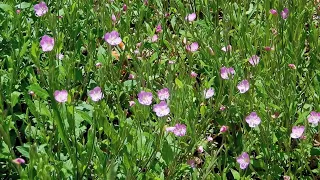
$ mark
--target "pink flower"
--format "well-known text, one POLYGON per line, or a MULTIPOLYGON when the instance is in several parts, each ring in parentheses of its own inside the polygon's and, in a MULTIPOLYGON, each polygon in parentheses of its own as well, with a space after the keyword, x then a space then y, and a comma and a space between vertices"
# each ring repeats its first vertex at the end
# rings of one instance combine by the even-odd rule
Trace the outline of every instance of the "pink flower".
POLYGON ((121 37, 120 37, 118 32, 117 31, 113 31, 109 33, 106 33, 104 36, 105 41, 109 43, 111 45, 117 45, 121 43, 122 41, 121 37))
POLYGON ((170 112, 170 110, 166 102, 165 101, 161 101, 159 104, 155 104, 153 107, 153 111, 157 113, 155 114, 159 117, 162 117, 168 115, 170 112))
POLYGON ((195 160, 193 159, 191 159, 187 161, 187 163, 191 168, 195 168, 196 166, 195 160))
POLYGON ((99 62, 95 64, 96 68, 100 68, 102 65, 103 64, 99 62))
POLYGON ((190 73, 190 76, 194 78, 197 77, 198 74, 193 71, 190 73))
POLYGON ((156 33, 158 33, 162 31, 161 23, 160 25, 159 23, 156 27, 156 33))
POLYGON ((160 100, 164 100, 168 99, 170 95, 169 92, 168 88, 164 88, 162 89, 157 92, 158 96, 158 97, 160 100))
POLYGON ((277 15, 278 14, 277 11, 278 10, 272 9, 271 8, 269 12, 273 15, 277 15))
POLYGON ((203 153, 204 151, 203 146, 199 146, 197 149, 197 150, 199 153, 203 153))
POLYGON ((19 10, 18 8, 16 11, 17 14, 20 14, 21 12, 20 8, 19 10))
POLYGON ((283 178, 285 180, 290 180, 290 176, 288 176, 284 175, 283 178))
POLYGON ((194 21, 196 18, 196 13, 190 13, 192 14, 188 14, 185 18, 185 20, 186 20, 190 22, 194 21))
POLYGON ((248 91, 250 86, 248 80, 244 80, 240 82, 237 86, 237 87, 240 92, 240 93, 244 93, 248 91))
POLYGON ((227 131, 229 127, 224 125, 220 128, 220 133, 223 133, 227 131))
POLYGON ((40 43, 41 46, 43 51, 45 52, 52 51, 54 47, 54 38, 51 37, 47 35, 44 35, 41 40, 40 43))
POLYGON ((256 66, 259 62, 260 61, 260 57, 256 55, 253 55, 249 60, 249 62, 252 66, 256 66))
POLYGON ((209 88, 208 90, 204 90, 204 94, 206 99, 207 99, 211 98, 214 94, 214 92, 213 88, 209 88))
POLYGON ((17 158, 13 160, 12 161, 12 162, 18 165, 23 164, 25 164, 25 160, 22 158, 17 158))
POLYGON ((175 126, 175 130, 174 128, 173 133, 177 136, 185 136, 186 132, 186 125, 182 124, 176 124, 175 126))
POLYGON ((248 154, 249 153, 244 152, 237 158, 237 162, 240 164, 240 168, 242 169, 246 169, 248 166, 250 162, 250 158, 248 154))
POLYGON ((318 112, 312 111, 309 116, 308 118, 308 122, 312 124, 313 126, 317 126, 320 120, 320 113, 318 112))
POLYGON ((129 106, 131 107, 135 105, 135 101, 129 101, 129 106))
POLYGON ((234 69, 232 67, 228 68, 226 67, 222 67, 220 70, 220 74, 222 79, 229 79, 230 76, 232 78, 235 73, 234 69))
POLYGON ((261 121, 260 117, 255 113, 257 112, 251 112, 250 115, 248 115, 245 119, 249 126, 253 128, 258 126, 261 122, 261 121))
POLYGON ((296 68, 295 64, 288 64, 288 67, 295 70, 296 68))
POLYGON ((221 105, 219 109, 221 110, 219 111, 223 111, 227 108, 223 105, 221 105))
POLYGON ((152 36, 151 40, 152 42, 156 42, 158 39, 158 34, 157 36, 156 34, 152 36))
POLYGON ((175 129, 175 127, 166 127, 165 131, 166 129, 166 132, 173 132, 175 129))
POLYGON ((34 9, 37 17, 38 15, 38 17, 41 16, 42 16, 48 12, 48 8, 45 2, 41 2, 38 4, 34 5, 34 9))
POLYGON ((118 21, 117 20, 115 15, 113 14, 112 13, 111 20, 114 22, 118 21))
POLYGON ((282 19, 287 19, 288 15, 289 17, 289 12, 288 8, 283 8, 285 9, 281 12, 280 16, 281 14, 282 19))
POLYGON ((64 56, 62 53, 58 53, 60 54, 57 54, 57 58, 60 60, 61 60, 65 57, 64 56))
POLYGON ((135 79, 135 75, 133 74, 129 74, 129 77, 127 77, 131 80, 135 79))
POLYGON ((89 95, 93 101, 97 102, 98 101, 102 99, 103 98, 103 94, 100 87, 95 87, 95 88, 89 91, 89 95))
POLYGON ((292 138, 296 139, 301 137, 303 135, 305 127, 303 126, 293 126, 292 129, 292 133, 290 134, 291 138, 292 138))
POLYGON ((152 93, 150 92, 141 91, 138 95, 138 100, 140 104, 145 105, 150 105, 152 102, 152 93))
POLYGON ((208 142, 212 141, 214 139, 210 136, 208 136, 207 139, 208 142))
POLYGON ((269 51, 274 50, 273 48, 269 46, 265 46, 264 49, 265 51, 269 51))
POLYGON ((125 3, 123 6, 123 11, 127 11, 127 5, 125 3))
POLYGON ((232 50, 232 46, 230 45, 225 46, 227 47, 222 47, 221 50, 225 52, 231 51, 232 50))
POLYGON ((62 91, 56 90, 54 93, 55 100, 58 102, 63 103, 67 101, 68 93, 66 90, 60 90, 62 91))
POLYGON ((186 45, 186 50, 190 52, 194 52, 198 50, 199 46, 197 42, 194 42, 189 45, 186 45))

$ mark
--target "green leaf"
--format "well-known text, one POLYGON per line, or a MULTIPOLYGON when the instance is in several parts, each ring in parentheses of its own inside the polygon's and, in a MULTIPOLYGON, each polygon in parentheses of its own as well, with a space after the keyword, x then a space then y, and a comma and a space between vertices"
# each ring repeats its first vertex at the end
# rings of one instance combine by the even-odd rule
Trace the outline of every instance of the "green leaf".
POLYGON ((31 41, 28 41, 24 43, 19 54, 20 57, 22 57, 26 52, 28 46, 30 42, 31 41))
POLYGON ((8 13, 13 14, 13 9, 10 5, 6 4, 2 4, 1 2, 0 6, 0 10, 1 9, 6 12, 10 12, 8 13))
POLYGON ((165 141, 162 149, 162 152, 161 152, 163 160, 165 161, 167 165, 171 164, 169 163, 173 161, 171 160, 174 159, 174 151, 173 153, 171 146, 167 143, 169 142, 165 141))
POLYGON ((183 87, 183 83, 177 78, 175 80, 175 84, 179 87, 177 88, 182 88, 183 87))
POLYGON ((240 180, 240 176, 239 172, 235 171, 237 170, 231 169, 231 172, 235 180, 240 180))
POLYGON ((306 111, 300 114, 299 115, 298 119, 294 124, 294 125, 303 124, 305 119, 306 119, 310 112, 308 111, 306 111))
POLYGON ((22 94, 19 92, 15 91, 11 93, 11 106, 13 107, 18 103, 19 99, 19 96, 22 94))
POLYGON ((16 8, 21 9, 29 8, 31 5, 31 3, 23 2, 15 6, 16 8))
POLYGON ((29 155, 29 148, 20 146, 17 146, 16 149, 25 157, 30 158, 29 155))
POLYGON ((37 84, 33 84, 29 86, 26 88, 30 91, 33 91, 36 95, 44 99, 45 99, 49 97, 49 95, 46 90, 45 90, 42 88, 37 84))

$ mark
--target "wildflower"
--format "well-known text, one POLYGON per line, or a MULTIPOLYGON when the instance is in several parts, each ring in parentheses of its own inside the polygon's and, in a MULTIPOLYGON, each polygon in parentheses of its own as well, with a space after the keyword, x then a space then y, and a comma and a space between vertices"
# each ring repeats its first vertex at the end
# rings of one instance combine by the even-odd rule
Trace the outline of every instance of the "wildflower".
POLYGON ((48 12, 48 8, 45 2, 40 2, 40 3, 35 5, 34 8, 35 12, 38 17, 42 16, 48 12))
POLYGON ((105 41, 109 43, 111 45, 117 45, 121 43, 122 41, 121 37, 119 37, 119 33, 117 31, 113 31, 111 32, 109 34, 109 32, 104 35, 104 37, 105 41))
POLYGON ((225 52, 231 51, 232 50, 232 46, 230 45, 225 46, 227 47, 222 47, 221 50, 225 52))
POLYGON ((186 125, 182 124, 176 124, 175 126, 175 130, 174 128, 173 133, 177 136, 184 136, 186 133, 186 125))
POLYGON ((213 88, 209 88, 208 90, 204 90, 204 94, 206 99, 207 99, 211 98, 214 94, 214 92, 213 88))
POLYGON ((156 42, 158 39, 158 34, 157 36, 156 34, 152 36, 151 40, 152 42, 156 42))
POLYGON ((20 14, 21 12, 20 8, 19 10, 18 8, 16 11, 17 14, 20 14))
POLYGON ((144 5, 148 6, 146 5, 148 5, 148 0, 144 0, 144 5))
POLYGON ((280 113, 278 112, 276 112, 272 115, 270 116, 274 119, 275 119, 279 117, 280 113))
POLYGON ((95 64, 96 68, 100 68, 102 65, 103 64, 99 62, 95 64))
POLYGON ((102 99, 103 98, 103 94, 100 87, 95 87, 95 88, 89 91, 89 95, 93 101, 97 102, 98 101, 102 99))
POLYGON ((62 53, 58 53, 60 54, 57 54, 57 58, 60 60, 61 60, 65 57, 64 56, 62 53))
POLYGON ((252 66, 256 66, 259 62, 260 61, 260 57, 256 55, 253 55, 249 60, 249 62, 252 66))
POLYGON ((186 45, 186 50, 190 52, 194 52, 198 50, 199 46, 197 42, 194 42, 189 45, 186 45))
POLYGON ((135 105, 135 101, 129 101, 129 106, 131 107, 135 105))
POLYGON ((40 43, 41 47, 44 52, 52 51, 54 47, 54 38, 51 37, 47 35, 44 35, 41 40, 40 43))
POLYGON ((133 74, 129 74, 128 79, 132 80, 135 79, 135 75, 133 74))
POLYGON ((289 17, 289 12, 288 8, 283 8, 285 9, 281 12, 280 16, 281 14, 282 19, 287 19, 288 15, 289 17))
POLYGON ((229 127, 224 125, 220 128, 220 133, 223 133, 227 131, 229 127))
POLYGON ((54 93, 55 100, 58 102, 63 103, 67 101, 68 93, 66 90, 60 90, 62 91, 56 90, 54 93))
POLYGON ((12 161, 12 162, 18 165, 23 164, 25 164, 25 160, 22 158, 17 158, 13 160, 12 161))
POLYGON ((290 176, 284 175, 283 178, 285 180, 290 180, 290 176))
POLYGON ((123 6, 123 11, 127 11, 127 5, 125 3, 123 6))
POLYGON ((162 89, 157 92, 158 96, 158 97, 160 100, 164 100, 168 99, 170 95, 169 92, 168 88, 164 88, 162 89))
POLYGON ((114 22, 118 21, 117 20, 115 15, 113 14, 112 13, 111 20, 114 22))
POLYGON ((171 60, 170 61, 169 59, 168 64, 175 64, 175 61, 171 60))
POLYGON ((191 168, 195 168, 196 166, 195 160, 193 159, 191 159, 187 161, 187 163, 191 168))
POLYGON ((228 68, 226 67, 222 67, 220 70, 220 74, 222 79, 229 79, 229 77, 233 77, 233 76, 235 73, 234 69, 232 67, 228 68))
POLYGON ((257 112, 251 112, 250 115, 248 115, 245 119, 249 126, 253 128, 258 126, 261 122, 261 121, 260 117, 255 113, 257 112))
POLYGON ((165 131, 166 129, 166 132, 173 132, 175 129, 175 127, 166 127, 165 131))
POLYGON ((30 91, 27 93, 33 97, 35 96, 35 95, 34 91, 30 91))
POLYGON ((249 153, 244 152, 237 158, 237 162, 240 164, 240 168, 242 169, 246 169, 248 166, 250 162, 250 158, 248 154, 249 153))
POLYGON ((152 102, 152 93, 150 92, 141 91, 138 95, 138 100, 140 104, 145 105, 150 105, 152 102))
POLYGON ((190 13, 192 14, 188 14, 185 18, 185 20, 186 20, 190 22, 194 21, 196 18, 196 13, 190 13))
POLYGON ((158 33, 162 31, 161 23, 160 25, 159 23, 156 27, 156 33, 158 33))
POLYGON ((153 107, 153 111, 157 113, 155 114, 159 117, 162 117, 168 115, 170 112, 170 110, 166 102, 165 101, 161 101, 159 104, 155 104, 153 107))
POLYGON ((240 93, 244 93, 248 91, 250 86, 248 80, 244 80, 240 82, 237 86, 237 87, 240 92, 240 93))
POLYGON ((275 49, 269 46, 265 46, 264 49, 266 51, 270 51, 275 49))
POLYGON ((190 76, 195 78, 195 76, 196 78, 198 74, 193 71, 190 73, 190 76))
POLYGON ((288 64, 288 67, 295 70, 296 68, 295 64, 288 64))
POLYGON ((317 126, 320 120, 320 113, 318 112, 312 111, 307 119, 309 120, 307 121, 313 125, 313 126, 317 126))
POLYGON ((273 15, 277 15, 278 14, 277 11, 278 10, 272 9, 271 8, 269 12, 273 15))
POLYGON ((227 108, 223 105, 221 105, 219 109, 221 111, 223 111, 227 108))
POLYGON ((212 141, 214 139, 210 136, 208 136, 207 139, 208 142, 212 141))
POLYGON ((291 138, 292 138, 296 139, 301 137, 303 135, 305 127, 303 126, 293 126, 292 129, 292 133, 290 134, 291 138))
POLYGON ((203 146, 199 146, 197 149, 197 150, 199 153, 203 153, 204 151, 203 146))

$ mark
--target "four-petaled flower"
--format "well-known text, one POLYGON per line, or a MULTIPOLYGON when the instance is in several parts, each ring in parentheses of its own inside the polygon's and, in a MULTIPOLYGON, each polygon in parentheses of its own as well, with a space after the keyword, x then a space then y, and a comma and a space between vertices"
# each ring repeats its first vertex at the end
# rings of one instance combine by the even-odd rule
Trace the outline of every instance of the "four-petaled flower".
POLYGON ((190 22, 194 21, 196 18, 196 13, 190 13, 192 14, 188 14, 185 18, 185 20, 186 20, 190 22))
POLYGON ((102 99, 104 95, 103 94, 100 87, 95 87, 95 88, 89 91, 89 95, 93 101, 97 102, 98 101, 102 99))
POLYGON ((15 158, 17 159, 13 159, 12 162, 18 165, 26 163, 24 162, 26 161, 22 158, 15 158))
POLYGON ((182 124, 177 124, 173 127, 166 127, 166 131, 168 132, 172 132, 177 136, 184 136, 186 133, 186 125, 182 124))
POLYGON ((249 62, 252 66, 256 66, 259 62, 260 61, 260 57, 256 55, 253 55, 249 60, 249 62))
POLYGON ((235 71, 232 67, 228 68, 226 67, 222 67, 220 70, 220 74, 222 79, 229 79, 230 77, 232 78, 235 73, 235 71))
POLYGON ((67 101, 68 93, 66 90, 60 90, 62 91, 56 90, 54 93, 55 100, 58 102, 63 103, 67 101))
POLYGON ((197 42, 194 42, 189 45, 186 45, 186 50, 190 52, 194 52, 198 50, 199 46, 197 42))
POLYGON ((240 168, 242 169, 246 169, 248 166, 250 162, 250 158, 248 154, 249 153, 244 152, 237 158, 237 162, 240 164, 240 168))
POLYGON ((42 16, 48 12, 48 8, 45 2, 41 2, 38 4, 34 5, 34 9, 37 16, 42 16))
POLYGON ((281 14, 282 19, 287 19, 288 15, 289 17, 289 12, 288 8, 283 8, 285 9, 281 12, 280 16, 281 14))
POLYGON ((155 114, 159 117, 162 117, 168 115, 170 112, 170 110, 166 102, 165 101, 161 101, 159 104, 155 104, 153 107, 153 111, 157 113, 155 114))
POLYGON ((138 95, 138 100, 140 104, 145 105, 150 105, 152 102, 152 93, 150 92, 141 91, 138 95))
POLYGON ((295 139, 299 138, 303 135, 305 127, 303 126, 293 126, 292 129, 292 134, 291 132, 290 137, 295 139))
POLYGON ((158 97, 160 100, 164 100, 168 99, 170 95, 169 92, 168 88, 164 88, 162 89, 157 92, 158 96, 158 97))
POLYGON ((261 122, 261 120, 259 116, 258 116, 256 112, 251 112, 250 115, 248 115, 245 119, 249 126, 253 128, 258 126, 261 122))
POLYGON ((308 122, 312 124, 313 126, 317 126, 320 120, 320 112, 318 112, 312 111, 309 116, 308 118, 308 122))
POLYGON ((204 94, 206 99, 207 99, 211 98, 214 94, 214 92, 213 88, 209 88, 208 90, 204 90, 204 94))
POLYGON ((40 43, 40 45, 43 51, 45 52, 52 51, 54 47, 54 38, 51 37, 47 35, 44 35, 41 40, 40 43))
POLYGON ((237 87, 240 92, 240 93, 244 93, 248 91, 250 86, 248 80, 244 80, 240 82, 237 86, 237 87))
POLYGON ((109 43, 111 45, 117 45, 121 43, 122 41, 122 40, 118 32, 117 31, 114 31, 110 32, 109 34, 109 32, 104 35, 104 37, 105 41, 109 43))
POLYGON ((220 133, 222 133, 226 132, 229 128, 228 126, 223 125, 220 129, 220 133))

